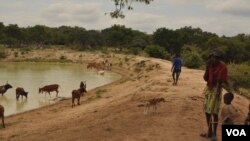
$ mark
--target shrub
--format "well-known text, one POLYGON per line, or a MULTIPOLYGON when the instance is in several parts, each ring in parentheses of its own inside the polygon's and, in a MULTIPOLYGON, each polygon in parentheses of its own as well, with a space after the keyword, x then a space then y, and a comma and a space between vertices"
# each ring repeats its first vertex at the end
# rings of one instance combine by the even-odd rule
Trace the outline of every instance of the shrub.
POLYGON ((236 86, 237 87, 249 88, 250 84, 250 65, 244 64, 229 64, 228 66, 228 70, 230 78, 234 83, 236 86))
POLYGON ((146 53, 149 54, 150 57, 153 57, 158 58, 167 59, 167 56, 169 56, 167 51, 165 50, 166 49, 157 45, 149 45, 151 46, 147 46, 145 49, 146 53))
POLYGON ((182 53, 182 58, 184 66, 186 66, 190 68, 198 68, 202 66, 203 62, 201 56, 197 53, 199 52, 191 51, 184 51, 186 52, 182 53))
POLYGON ((5 49, 1 48, 0 49, 0 59, 3 59, 7 57, 7 53, 5 49))

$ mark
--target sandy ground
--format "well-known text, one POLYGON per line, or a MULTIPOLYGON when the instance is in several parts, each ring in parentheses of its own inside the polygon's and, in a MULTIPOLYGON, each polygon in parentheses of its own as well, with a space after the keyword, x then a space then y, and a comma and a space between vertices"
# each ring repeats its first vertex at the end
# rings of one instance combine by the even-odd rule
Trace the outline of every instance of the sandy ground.
MULTIPOLYGON (((68 141, 72 140, 77 141, 204 141, 208 140, 200 137, 199 134, 206 131, 205 117, 202 109, 204 99, 202 93, 205 83, 202 78, 203 71, 184 68, 183 67, 178 86, 173 86, 170 69, 172 64, 168 61, 157 59, 131 56, 129 55, 107 54, 54 50, 34 51, 24 55, 20 55, 18 59, 32 58, 39 57, 49 59, 58 58, 63 55, 75 62, 80 62, 99 61, 107 59, 113 63, 113 71, 118 73, 123 76, 120 80, 104 86, 99 87, 88 92, 85 96, 81 98, 81 105, 71 108, 71 99, 62 101, 54 105, 48 106, 16 115, 13 115, 5 118, 6 127, 5 129, 0 125, 0 141, 68 141), (160 104, 156 113, 151 112, 145 116, 143 112, 144 108, 137 105, 143 104, 145 100, 156 97, 161 97, 165 98, 167 102, 160 104), (100 96, 96 96, 97 91, 103 91, 100 96)), ((243 112, 246 116, 249 100, 237 95, 233 104, 243 112)), ((12 61, 14 57, 13 52, 12 53, 5 61, 12 61)), ((219 126, 218 132, 220 141, 221 135, 221 130, 219 126)))

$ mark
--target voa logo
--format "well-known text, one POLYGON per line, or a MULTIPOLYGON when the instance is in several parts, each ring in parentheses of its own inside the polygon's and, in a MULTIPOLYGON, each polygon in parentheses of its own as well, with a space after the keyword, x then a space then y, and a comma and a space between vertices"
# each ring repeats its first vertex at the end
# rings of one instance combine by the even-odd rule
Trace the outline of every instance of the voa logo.
POLYGON ((246 133, 244 129, 238 130, 240 129, 226 129, 226 131, 228 136, 234 135, 232 136, 246 136, 246 133))

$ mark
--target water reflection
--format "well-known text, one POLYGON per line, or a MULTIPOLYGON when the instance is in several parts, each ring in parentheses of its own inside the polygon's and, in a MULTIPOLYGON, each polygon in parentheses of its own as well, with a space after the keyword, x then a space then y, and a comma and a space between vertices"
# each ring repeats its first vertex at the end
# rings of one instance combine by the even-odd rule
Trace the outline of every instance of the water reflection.
POLYGON ((26 98, 22 99, 24 98, 20 98, 20 99, 16 101, 16 110, 17 112, 24 111, 24 108, 27 103, 27 99, 26 98))
POLYGON ((3 104, 8 104, 9 102, 7 101, 9 101, 7 97, 5 95, 1 96, 0 94, 0 103, 3 104))

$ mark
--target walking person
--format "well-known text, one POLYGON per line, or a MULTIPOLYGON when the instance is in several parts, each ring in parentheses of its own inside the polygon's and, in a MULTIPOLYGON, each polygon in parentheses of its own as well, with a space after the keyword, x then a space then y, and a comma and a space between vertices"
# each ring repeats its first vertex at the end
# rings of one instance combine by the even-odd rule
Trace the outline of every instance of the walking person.
POLYGON ((204 80, 207 81, 207 85, 205 88, 203 93, 205 97, 204 106, 204 110, 206 118, 208 129, 207 133, 201 134, 202 137, 211 138, 213 139, 211 140, 216 140, 216 134, 218 123, 218 115, 220 107, 222 96, 222 87, 226 89, 229 93, 232 93, 231 89, 232 89, 230 85, 229 84, 228 77, 228 73, 226 64, 221 60, 222 58, 222 54, 218 51, 214 51, 210 56, 208 61, 207 62, 206 70, 204 76, 204 80))
POLYGON ((179 77, 181 72, 182 62, 180 56, 181 55, 176 54, 173 60, 173 64, 171 69, 173 80, 173 85, 177 85, 179 77))

